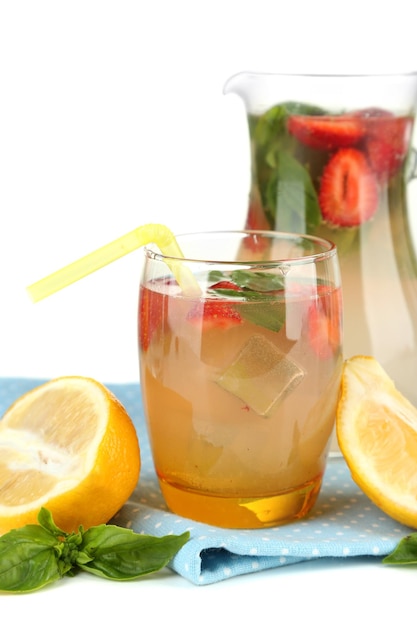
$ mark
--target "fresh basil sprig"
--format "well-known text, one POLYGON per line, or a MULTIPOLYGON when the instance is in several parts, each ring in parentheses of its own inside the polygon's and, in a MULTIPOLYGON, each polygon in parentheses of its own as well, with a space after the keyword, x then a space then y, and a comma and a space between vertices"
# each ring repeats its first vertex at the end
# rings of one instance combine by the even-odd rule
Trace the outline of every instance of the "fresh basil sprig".
POLYGON ((284 289, 285 285, 285 280, 282 275, 263 272, 256 272, 245 270, 235 270, 228 274, 215 270, 209 273, 208 277, 209 283, 214 283, 210 289, 223 295, 227 291, 229 296, 241 299, 268 299, 268 292, 271 292, 271 299, 277 296, 272 293, 284 289), (224 288, 217 288, 215 283, 226 280, 231 282, 244 291, 229 290, 224 288))
MULTIPOLYGON (((285 102, 271 108, 261 115, 248 115, 252 160, 252 186, 257 188, 266 217, 272 229, 296 232, 309 232, 321 223, 321 213, 314 183, 315 174, 311 170, 311 157, 307 148, 300 146, 299 142, 287 132, 287 126, 289 115, 323 115, 325 110, 307 103, 285 102)), ((314 163, 320 158, 315 154, 314 163)))
POLYGON ((280 331, 285 322, 285 306, 278 300, 276 292, 284 290, 285 281, 281 275, 264 272, 252 272, 244 270, 236 270, 226 275, 217 270, 209 273, 209 281, 215 283, 225 280, 231 282, 239 288, 238 290, 213 285, 208 290, 230 300, 235 299, 238 304, 244 301, 251 302, 251 307, 239 306, 239 312, 242 317, 255 324, 276 332, 280 331), (266 306, 266 301, 270 301, 266 306))
POLYGON ((38 516, 39 525, 33 524, 12 530, 0 537, 0 591, 17 592, 25 592, 34 591, 67 575, 72 577, 79 569, 104 578, 121 581, 134 579, 157 571, 167 565, 189 538, 189 532, 178 535, 169 535, 158 537, 138 534, 131 530, 113 525, 102 524, 85 530, 81 525, 77 533, 67 533, 55 525, 51 512, 42 507, 38 516))
POLYGON ((401 539, 395 549, 383 559, 383 564, 398 565, 417 565, 417 533, 412 533, 402 539, 401 539))
POLYGON ((273 216, 275 229, 291 232, 309 232, 321 223, 321 213, 317 194, 308 169, 289 153, 282 151, 277 155, 275 168, 271 171, 265 188, 264 195, 266 206, 273 216))

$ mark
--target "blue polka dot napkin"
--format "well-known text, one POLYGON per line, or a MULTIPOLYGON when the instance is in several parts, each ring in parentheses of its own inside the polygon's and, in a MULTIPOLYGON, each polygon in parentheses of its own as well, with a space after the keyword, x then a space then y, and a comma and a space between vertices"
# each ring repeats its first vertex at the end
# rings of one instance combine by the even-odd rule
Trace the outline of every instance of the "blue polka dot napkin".
MULTIPOLYGON (((312 512, 303 520, 290 524, 267 529, 247 530, 227 530, 196 522, 170 513, 163 500, 153 466, 148 440, 138 384, 106 384, 123 404, 135 423, 140 441, 142 460, 141 476, 137 487, 129 500, 111 522, 134 529, 137 532, 154 535, 179 534, 187 530, 191 536, 190 541, 183 547, 170 564, 173 570, 196 585, 214 583, 234 576, 325 557, 342 558, 360 556, 372 556, 381 558, 393 550, 401 538, 409 534, 411 529, 396 522, 376 508, 351 479, 349 470, 341 457, 330 458, 319 498, 312 512)), ((19 395, 44 381, 32 379, 5 378, 0 380, 0 416, 19 395)))

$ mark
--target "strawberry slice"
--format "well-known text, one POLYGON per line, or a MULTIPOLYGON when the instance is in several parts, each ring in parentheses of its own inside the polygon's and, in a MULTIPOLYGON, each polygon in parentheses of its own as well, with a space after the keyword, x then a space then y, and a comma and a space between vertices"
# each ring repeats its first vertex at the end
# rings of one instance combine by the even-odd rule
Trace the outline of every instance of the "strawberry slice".
POLYGON ((353 146, 359 142, 364 135, 364 129, 360 117, 351 115, 344 115, 332 116, 333 115, 313 116, 294 115, 288 118, 288 131, 303 144, 316 149, 331 150, 340 148, 353 146))
MULTIPOLYGON (((249 205, 245 227, 246 230, 270 230, 270 225, 262 206, 260 198, 256 197, 251 197, 249 205)), ((249 235, 242 240, 245 247, 253 252, 263 252, 268 245, 268 240, 259 238, 256 234, 247 234, 249 235)))
POLYGON ((317 291, 320 298, 309 307, 308 316, 308 334, 309 342, 313 350, 320 358, 324 360, 332 357, 341 344, 340 311, 342 307, 342 302, 340 290, 329 292, 329 288, 324 285, 318 285, 317 291))
POLYGON ((226 290, 243 291, 241 287, 235 283, 226 280, 222 280, 214 284, 209 288, 212 290, 217 290, 221 289, 226 290))
POLYGON ((396 116, 390 112, 379 109, 366 109, 356 113, 362 119, 365 130, 365 148, 369 162, 378 179, 383 181, 388 179, 398 171, 404 161, 407 154, 412 131, 413 118, 409 116, 396 116))
POLYGON ((338 150, 330 160, 323 171, 319 193, 319 203, 324 220, 331 224, 344 227, 357 226, 371 219, 377 210, 378 204, 378 188, 376 178, 371 170, 363 153, 353 148, 338 150))
POLYGON ((224 301, 214 300, 199 301, 190 311, 187 316, 187 321, 197 326, 201 326, 203 331, 214 329, 228 329, 241 323, 242 319, 240 315, 234 308, 224 301))
POLYGON ((245 229, 250 230, 270 230, 270 225, 262 206, 261 200, 257 198, 251 198, 250 200, 247 217, 245 225, 245 229))
POLYGON ((162 293, 141 287, 139 302, 139 318, 138 322, 139 328, 139 346, 143 351, 147 351, 153 335, 157 329, 162 327, 163 321, 167 311, 167 300, 162 293))

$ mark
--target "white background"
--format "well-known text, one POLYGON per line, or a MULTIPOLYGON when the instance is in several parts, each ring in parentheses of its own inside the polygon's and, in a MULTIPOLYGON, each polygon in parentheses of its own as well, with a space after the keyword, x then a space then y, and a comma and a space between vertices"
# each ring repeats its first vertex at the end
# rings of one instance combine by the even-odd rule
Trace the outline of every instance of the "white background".
POLYGON ((54 377, 65 374, 83 374, 105 381, 137 381, 136 312, 141 251, 136 252, 42 302, 32 305, 24 289, 27 285, 149 220, 163 222, 176 231, 243 226, 250 172, 244 107, 233 95, 223 96, 223 85, 229 76, 243 70, 326 73, 407 71, 416 69, 415 19, 408 13, 413 2, 333 1, 228 0, 70 1, 2 0, 0 8, 0 376, 54 377))
MULTIPOLYGON (((25 286, 147 221, 162 221, 176 231, 241 226, 245 216, 249 174, 246 119, 239 100, 221 93, 227 77, 242 70, 329 73, 410 71, 417 69, 416 24, 412 0, 349 0, 253 0, 109 0, 0 0, 0 376, 54 377, 65 374, 89 375, 103 381, 137 381, 136 315, 140 250, 44 301, 33 305, 25 293, 25 286)), ((318 614, 323 625, 336 621, 342 625, 356 622, 384 624, 408 620, 414 609, 415 572, 366 564, 336 561, 239 577, 222 584, 197 589, 180 577, 166 574, 144 581, 145 586, 115 585, 85 576, 65 580, 45 594, 2 597, 2 610, 13 622, 40 624, 59 616, 62 623, 72 623, 78 614, 106 625, 124 620, 135 623, 152 611, 160 622, 213 624, 220 612, 224 623, 285 620, 300 625, 318 614)))

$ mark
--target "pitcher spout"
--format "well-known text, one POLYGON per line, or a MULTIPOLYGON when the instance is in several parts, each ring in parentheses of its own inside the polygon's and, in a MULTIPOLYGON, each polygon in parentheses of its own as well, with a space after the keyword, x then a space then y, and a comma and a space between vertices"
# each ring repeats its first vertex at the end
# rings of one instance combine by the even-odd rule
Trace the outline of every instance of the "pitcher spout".
POLYGON ((240 97, 244 103, 248 111, 254 111, 270 105, 275 97, 275 86, 277 79, 281 80, 280 75, 255 72, 241 72, 233 75, 228 79, 224 85, 223 92, 226 95, 231 93, 240 97))
POLYGON ((224 85, 223 90, 224 95, 232 93, 238 95, 244 99, 247 93, 248 89, 248 83, 250 80, 250 76, 254 75, 246 72, 239 72, 229 77, 224 85))

